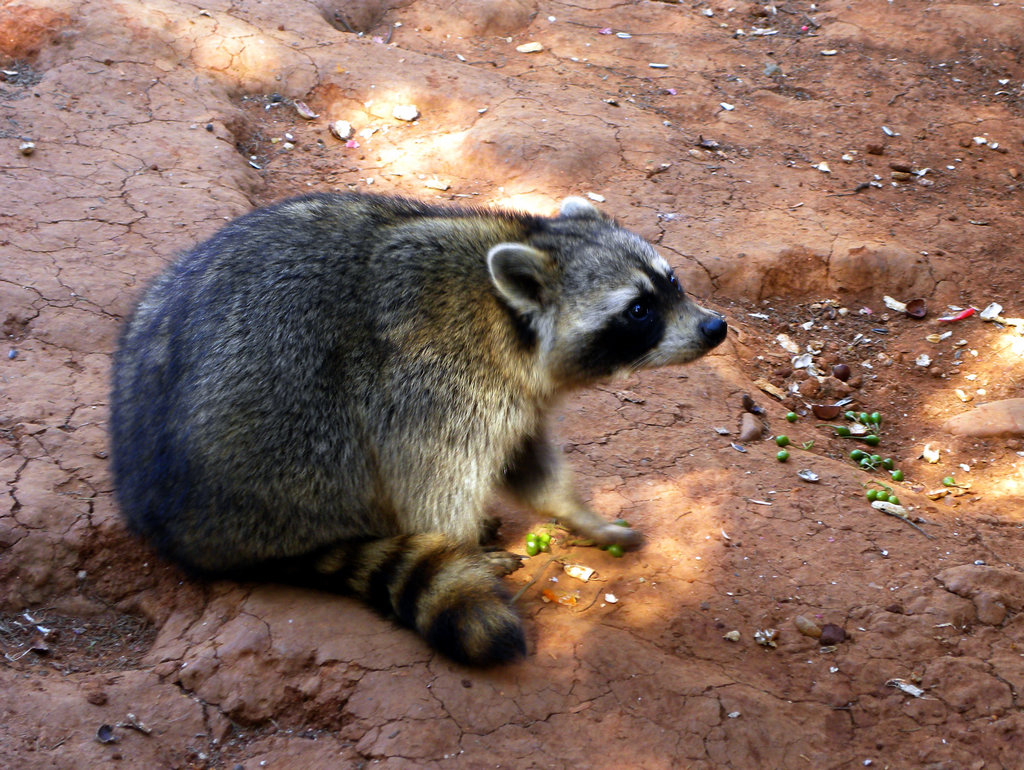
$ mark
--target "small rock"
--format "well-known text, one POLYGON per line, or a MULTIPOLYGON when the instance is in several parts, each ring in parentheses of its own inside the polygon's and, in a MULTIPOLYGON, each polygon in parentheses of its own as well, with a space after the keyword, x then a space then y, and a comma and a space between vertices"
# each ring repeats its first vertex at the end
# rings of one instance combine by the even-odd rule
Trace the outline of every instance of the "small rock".
POLYGON ((392 114, 395 119, 410 122, 420 118, 420 113, 416 105, 409 104, 407 105, 396 105, 393 109, 392 114))
POLYGON ((827 623, 822 626, 821 633, 819 641, 822 646, 832 646, 840 643, 846 640, 847 634, 843 628, 835 624, 827 623))
POLYGON ((739 642, 741 637, 740 631, 736 630, 732 630, 723 635, 723 639, 732 642, 739 642))
POLYGON ((744 412, 741 417, 741 422, 739 436, 739 441, 744 442, 750 441, 758 438, 761 436, 763 428, 761 421, 755 415, 748 412, 744 412))
POLYGON ((1013 398, 981 404, 972 410, 948 419, 943 426, 944 430, 955 435, 974 437, 1015 436, 1024 436, 1024 398, 1013 398))
POLYGON ((884 145, 875 143, 867 144, 865 148, 867 153, 874 155, 880 156, 884 154, 885 149, 884 145))

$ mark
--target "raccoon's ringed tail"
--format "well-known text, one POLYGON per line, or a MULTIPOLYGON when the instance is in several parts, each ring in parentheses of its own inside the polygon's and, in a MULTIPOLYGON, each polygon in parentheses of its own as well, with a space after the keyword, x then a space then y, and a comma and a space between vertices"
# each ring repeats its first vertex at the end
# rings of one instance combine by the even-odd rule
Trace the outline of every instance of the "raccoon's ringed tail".
POLYGON ((508 595, 487 557, 475 547, 460 544, 441 534, 418 534, 356 542, 339 543, 322 551, 313 562, 317 580, 325 589, 342 589, 363 599, 383 613, 394 615, 404 624, 414 628, 436 649, 456 661, 472 665, 489 665, 512 661, 525 655, 525 641, 520 618, 509 602, 508 595))

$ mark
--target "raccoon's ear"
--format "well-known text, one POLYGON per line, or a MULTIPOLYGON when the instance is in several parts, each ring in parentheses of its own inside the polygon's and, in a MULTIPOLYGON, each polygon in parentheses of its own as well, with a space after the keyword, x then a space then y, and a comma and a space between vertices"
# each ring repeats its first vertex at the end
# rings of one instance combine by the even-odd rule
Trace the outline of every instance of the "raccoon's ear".
POLYGON ((586 218, 603 219, 607 217, 583 197, 572 196, 564 199, 561 205, 559 215, 563 217, 576 218, 586 218))
POLYGON ((542 309, 546 299, 551 278, 551 262, 545 253, 521 243, 507 242, 498 244, 490 249, 487 258, 488 266, 493 283, 500 293, 513 308, 522 313, 536 312, 542 309))

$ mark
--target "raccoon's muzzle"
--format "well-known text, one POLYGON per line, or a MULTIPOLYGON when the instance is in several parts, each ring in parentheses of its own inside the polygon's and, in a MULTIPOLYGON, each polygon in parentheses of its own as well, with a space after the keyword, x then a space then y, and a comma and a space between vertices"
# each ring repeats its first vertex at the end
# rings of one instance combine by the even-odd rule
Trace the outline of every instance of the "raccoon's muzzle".
POLYGON ((715 347, 723 341, 727 333, 727 324, 721 317, 715 315, 705 318, 699 325, 699 330, 706 341, 708 348, 715 347))
POLYGON ((478 547, 458 543, 444 534, 414 534, 380 539, 340 542, 317 551, 314 555, 285 560, 279 565, 288 581, 355 595, 383 613, 418 631, 434 648, 460 663, 483 666, 509 662, 525 656, 526 650, 521 619, 509 602, 508 594, 487 557, 478 547))

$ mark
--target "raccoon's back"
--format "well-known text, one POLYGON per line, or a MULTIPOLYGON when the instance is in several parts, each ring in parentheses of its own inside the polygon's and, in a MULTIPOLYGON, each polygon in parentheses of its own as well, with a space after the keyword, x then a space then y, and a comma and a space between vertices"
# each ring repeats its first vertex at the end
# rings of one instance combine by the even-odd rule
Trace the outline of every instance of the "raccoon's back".
POLYGON ((451 414, 474 412, 470 369, 485 370, 486 364, 468 359, 482 354, 479 308, 487 303, 480 293, 488 284, 479 248, 452 242, 446 220, 424 222, 414 203, 360 197, 320 196, 289 201, 241 218, 179 260, 152 285, 125 329, 114 363, 111 415, 112 463, 119 503, 127 520, 172 558, 205 570, 300 553, 318 544, 344 538, 394 535, 405 531, 401 521, 374 508, 372 494, 382 475, 394 475, 401 468, 379 466, 398 457, 383 444, 458 433, 451 414), (449 316, 454 313, 463 339, 456 339, 449 316))

